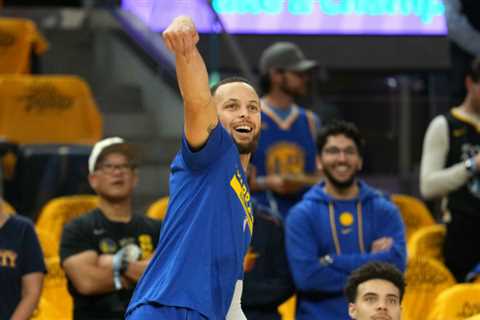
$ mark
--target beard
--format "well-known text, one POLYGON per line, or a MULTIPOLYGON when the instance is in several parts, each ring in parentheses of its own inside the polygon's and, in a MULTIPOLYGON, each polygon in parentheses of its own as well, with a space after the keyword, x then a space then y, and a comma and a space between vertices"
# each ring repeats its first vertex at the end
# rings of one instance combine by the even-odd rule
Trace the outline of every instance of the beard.
POLYGON ((252 139, 249 143, 240 143, 233 139, 238 150, 241 155, 249 154, 254 152, 256 149, 258 144, 258 140, 260 135, 260 132, 258 132, 252 139))
POLYGON ((306 96, 307 92, 307 88, 306 87, 298 88, 293 88, 290 86, 288 84, 285 78, 283 78, 283 80, 280 86, 281 91, 282 91, 286 94, 294 98, 300 98, 306 96))
POLYGON ((323 172, 330 183, 336 188, 340 190, 344 190, 349 188, 355 183, 356 173, 355 171, 347 180, 341 181, 335 178, 329 169, 324 168, 323 172))

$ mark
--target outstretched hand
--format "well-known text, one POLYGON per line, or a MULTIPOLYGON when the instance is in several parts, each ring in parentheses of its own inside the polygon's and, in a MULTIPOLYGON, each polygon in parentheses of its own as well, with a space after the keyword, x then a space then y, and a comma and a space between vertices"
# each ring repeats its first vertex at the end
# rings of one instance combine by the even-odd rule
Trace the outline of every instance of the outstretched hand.
POLYGON ((175 55, 181 55, 187 58, 192 54, 199 40, 199 36, 195 26, 191 18, 186 16, 180 16, 175 18, 171 24, 167 28, 163 33, 163 37, 166 45, 175 55))

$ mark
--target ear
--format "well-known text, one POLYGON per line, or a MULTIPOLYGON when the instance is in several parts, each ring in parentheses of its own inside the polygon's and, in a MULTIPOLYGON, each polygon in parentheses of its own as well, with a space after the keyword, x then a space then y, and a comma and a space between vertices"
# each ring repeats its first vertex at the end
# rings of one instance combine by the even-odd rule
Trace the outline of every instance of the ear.
POLYGON ((132 182, 134 189, 137 185, 139 180, 138 173, 137 169, 136 168, 133 172, 133 180, 132 182))
POLYGON ((316 162, 317 170, 322 171, 323 171, 323 167, 321 158, 318 154, 316 157, 316 162))
POLYGON ((363 158, 360 157, 358 167, 358 171, 362 170, 363 166, 363 158))
POLYGON ((352 319, 356 319, 357 313, 356 305, 353 303, 349 303, 348 307, 348 311, 349 315, 352 319))
POLYGON ((92 189, 96 191, 96 188, 98 184, 98 177, 94 174, 89 174, 88 176, 88 180, 90 185, 92 189))
POLYGON ((473 85, 473 82, 470 76, 467 76, 465 79, 465 86, 467 90, 468 93, 471 89, 473 85))

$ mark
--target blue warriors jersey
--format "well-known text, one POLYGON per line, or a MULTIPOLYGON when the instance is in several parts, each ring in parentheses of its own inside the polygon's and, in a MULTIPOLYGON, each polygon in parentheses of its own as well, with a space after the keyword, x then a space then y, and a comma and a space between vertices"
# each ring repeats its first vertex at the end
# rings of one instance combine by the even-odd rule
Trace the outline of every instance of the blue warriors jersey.
MULTIPOLYGON (((316 152, 315 139, 318 119, 311 111, 307 111, 297 106, 293 106, 288 118, 282 119, 262 100, 262 128, 257 148, 252 157, 252 163, 256 169, 256 173, 258 177, 274 174, 279 174, 283 175, 290 174, 294 175, 301 174, 313 174, 316 170, 316 152)), ((280 214, 284 217, 292 206, 299 201, 307 188, 298 193, 285 196, 278 195, 267 192, 257 192, 251 195, 257 200, 259 205, 266 206, 280 214)))
POLYGON ((159 243, 153 258, 137 286, 128 309, 127 314, 140 305, 149 303, 193 309, 209 319, 225 319, 233 294, 236 281, 243 279, 243 260, 251 238, 253 226, 253 219, 249 192, 244 171, 241 164, 238 150, 230 136, 220 124, 211 133, 206 145, 200 150, 193 153, 184 137, 181 149, 171 165, 170 186, 170 202, 160 236, 159 243))

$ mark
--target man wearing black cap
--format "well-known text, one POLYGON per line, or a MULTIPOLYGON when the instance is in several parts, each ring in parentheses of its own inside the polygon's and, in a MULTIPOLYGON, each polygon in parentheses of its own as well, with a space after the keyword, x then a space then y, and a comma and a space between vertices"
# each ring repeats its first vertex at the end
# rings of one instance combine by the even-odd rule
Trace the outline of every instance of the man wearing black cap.
POLYGON ((160 229, 160 222, 132 212, 132 194, 138 179, 136 169, 136 156, 132 146, 119 137, 111 137, 98 142, 94 147, 90 155, 88 164, 90 185, 98 195, 98 208, 73 220, 65 226, 61 239, 60 250, 61 263, 68 278, 68 288, 74 300, 74 320, 86 319, 90 320, 101 319, 124 319, 124 315, 135 285, 145 269, 158 241, 160 229))
POLYGON ((278 42, 267 48, 263 53, 260 60, 261 88, 264 94, 262 98, 262 129, 257 149, 252 158, 253 174, 251 187, 254 192, 253 196, 259 205, 269 207, 271 211, 281 218, 285 217, 289 209, 299 200, 308 187, 317 182, 315 156, 315 137, 319 122, 318 117, 312 112, 299 107, 295 102, 296 98, 306 95, 311 71, 318 66, 315 61, 306 59, 299 47, 289 42, 278 42))

